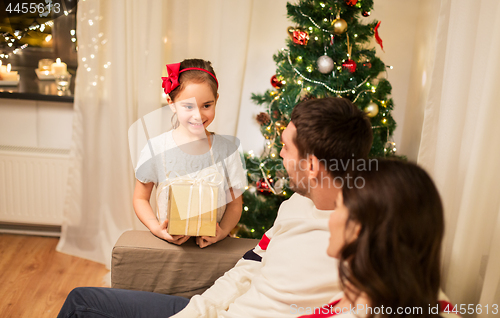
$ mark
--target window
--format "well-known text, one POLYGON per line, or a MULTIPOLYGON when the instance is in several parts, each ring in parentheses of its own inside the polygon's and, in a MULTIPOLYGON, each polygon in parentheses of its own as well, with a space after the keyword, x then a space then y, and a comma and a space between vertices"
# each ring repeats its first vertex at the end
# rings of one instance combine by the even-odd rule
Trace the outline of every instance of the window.
POLYGON ((37 68, 39 59, 49 58, 54 60, 59 57, 71 68, 77 68, 76 20, 77 0, 51 0, 25 1, 0 1, 0 58, 4 64, 10 63, 16 66, 37 68))

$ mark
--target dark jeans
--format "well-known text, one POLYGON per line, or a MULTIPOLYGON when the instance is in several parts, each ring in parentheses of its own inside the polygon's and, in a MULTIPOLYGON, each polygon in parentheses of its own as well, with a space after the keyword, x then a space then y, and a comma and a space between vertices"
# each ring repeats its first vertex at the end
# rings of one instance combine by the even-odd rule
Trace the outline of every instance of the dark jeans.
POLYGON ((71 291, 59 313, 58 318, 80 317, 103 318, 145 317, 149 318, 160 317, 165 318, 175 314, 183 309, 188 304, 189 299, 183 297, 173 296, 149 292, 124 290, 122 289, 100 288, 90 287, 80 287, 71 291))

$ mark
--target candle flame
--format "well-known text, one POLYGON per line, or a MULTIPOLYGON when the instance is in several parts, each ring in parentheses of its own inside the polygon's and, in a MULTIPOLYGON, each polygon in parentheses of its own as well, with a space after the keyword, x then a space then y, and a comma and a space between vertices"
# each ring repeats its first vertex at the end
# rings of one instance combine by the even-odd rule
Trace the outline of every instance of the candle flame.
POLYGON ((8 74, 11 70, 11 66, 10 62, 7 66, 7 72, 8 74))
POLYGON ((59 58, 57 58, 56 61, 57 64, 61 64, 61 59, 59 58))

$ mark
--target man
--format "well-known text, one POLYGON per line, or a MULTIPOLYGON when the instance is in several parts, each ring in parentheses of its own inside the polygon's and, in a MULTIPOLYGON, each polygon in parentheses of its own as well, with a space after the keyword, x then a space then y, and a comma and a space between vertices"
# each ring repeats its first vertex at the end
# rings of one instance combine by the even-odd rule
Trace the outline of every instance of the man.
POLYGON ((371 147, 372 139, 371 125, 364 113, 347 100, 339 98, 312 99, 298 104, 293 110, 290 123, 282 134, 283 147, 280 154, 290 179, 290 186, 296 193, 281 205, 273 227, 267 231, 257 246, 245 254, 239 262, 202 295, 193 296, 191 300, 172 296, 143 292, 93 288, 79 288, 71 292, 60 313, 60 317, 69 317, 73 314, 83 317, 95 317, 91 314, 115 317, 167 317, 175 313, 174 317, 294 317, 309 313, 327 303, 340 289, 336 270, 336 260, 327 256, 326 251, 329 236, 328 219, 335 206, 336 195, 349 179, 349 170, 354 160, 365 160, 371 147))

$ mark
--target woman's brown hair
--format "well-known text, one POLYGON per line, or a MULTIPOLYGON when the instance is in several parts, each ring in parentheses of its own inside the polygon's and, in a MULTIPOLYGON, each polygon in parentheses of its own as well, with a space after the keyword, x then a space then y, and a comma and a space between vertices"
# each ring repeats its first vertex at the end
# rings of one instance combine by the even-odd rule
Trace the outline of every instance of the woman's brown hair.
POLYGON ((428 311, 429 306, 436 306, 440 284, 440 263, 441 243, 444 231, 443 209, 440 197, 434 183, 426 172, 415 164, 400 161, 380 159, 377 171, 358 171, 354 177, 364 179, 364 186, 359 188, 343 188, 344 203, 350 213, 348 222, 356 221, 361 227, 357 240, 343 247, 339 261, 339 276, 344 287, 353 286, 358 293, 364 292, 370 300, 372 308, 391 307, 393 314, 385 314, 380 317, 412 317, 431 316, 428 311), (406 308, 422 308, 420 314, 414 311, 410 314, 397 314, 397 307, 406 308))

